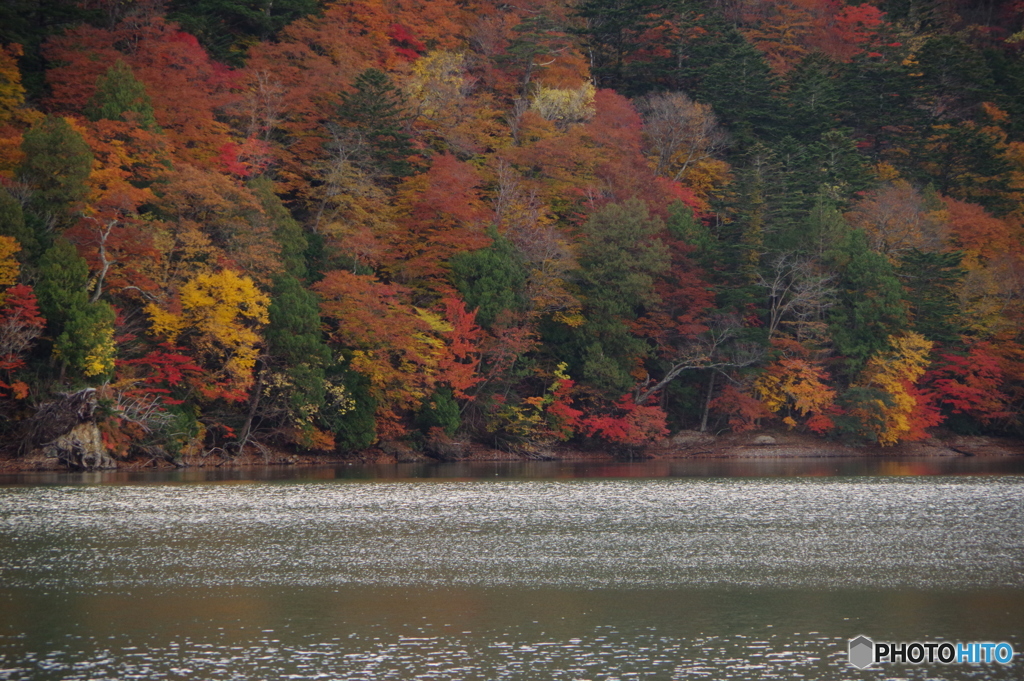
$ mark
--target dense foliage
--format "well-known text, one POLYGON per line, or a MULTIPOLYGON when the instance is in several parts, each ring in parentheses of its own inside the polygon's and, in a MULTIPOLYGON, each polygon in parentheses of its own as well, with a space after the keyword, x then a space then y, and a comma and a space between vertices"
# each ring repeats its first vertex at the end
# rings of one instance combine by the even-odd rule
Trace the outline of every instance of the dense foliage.
POLYGON ((1024 420, 1024 3, 1008 0, 771 0, 403 0, 139 2, 9 2, 0 13, 0 400, 6 439, 15 443, 35 407, 61 392, 88 386, 100 389, 105 443, 115 457, 158 444, 175 454, 277 447, 346 452, 380 444, 451 456, 466 441, 531 452, 567 440, 633 448, 681 429, 742 430, 773 426, 888 445, 928 437, 928 429, 1019 434, 1024 420))

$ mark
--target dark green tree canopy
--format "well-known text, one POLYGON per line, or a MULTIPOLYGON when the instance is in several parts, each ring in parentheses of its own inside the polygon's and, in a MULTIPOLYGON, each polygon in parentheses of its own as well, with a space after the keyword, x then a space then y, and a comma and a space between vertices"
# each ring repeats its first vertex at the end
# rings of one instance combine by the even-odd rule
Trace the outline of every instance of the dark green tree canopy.
POLYGON ((947 346, 958 342, 962 326, 958 318, 959 307, 956 295, 956 288, 968 272, 961 267, 962 254, 958 252, 927 252, 913 249, 904 255, 896 273, 905 288, 905 297, 907 301, 913 330, 931 340, 937 341, 947 346))
POLYGON ((382 70, 371 68, 362 72, 353 83, 353 91, 343 94, 338 109, 338 134, 358 146, 366 145, 368 152, 365 161, 376 171, 399 177, 411 174, 412 168, 407 158, 413 153, 411 138, 407 129, 411 116, 406 96, 382 70))
POLYGON ((862 230, 854 229, 825 256, 840 273, 837 304, 830 310, 828 318, 830 331, 836 350, 846 358, 846 367, 851 377, 860 371, 871 356, 888 346, 888 337, 906 331, 908 322, 902 287, 890 263, 884 256, 870 250, 866 236, 862 230))
POLYGON ((93 160, 93 154, 82 136, 73 129, 64 118, 57 116, 48 116, 24 134, 21 148, 25 155, 24 161, 17 169, 17 178, 31 187, 33 192, 28 207, 39 215, 53 216, 59 224, 67 224, 69 210, 84 198, 87 192, 86 181, 91 171, 93 160))
POLYGON ((157 126, 151 101, 142 82, 136 79, 130 67, 123 61, 119 59, 106 73, 97 79, 96 90, 85 110, 86 115, 93 121, 104 119, 111 120, 123 120, 148 130, 155 130, 157 126))
POLYGON ((248 47, 252 44, 272 37, 282 28, 293 21, 316 12, 324 2, 320 0, 171 0, 168 6, 169 16, 180 24, 183 29, 195 35, 215 58, 230 64, 241 65, 248 47))
POLYGON ((484 327, 491 327, 503 311, 522 311, 526 305, 522 293, 526 280, 526 270, 519 253, 507 238, 491 230, 492 243, 488 247, 475 251, 459 253, 450 262, 453 282, 463 296, 468 308, 477 310, 476 321, 484 327))

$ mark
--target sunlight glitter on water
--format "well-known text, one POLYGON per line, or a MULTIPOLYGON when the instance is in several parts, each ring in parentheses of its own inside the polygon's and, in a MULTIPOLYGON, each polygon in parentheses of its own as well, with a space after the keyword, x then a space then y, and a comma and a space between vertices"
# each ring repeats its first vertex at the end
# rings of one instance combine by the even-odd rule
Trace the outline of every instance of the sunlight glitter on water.
POLYGON ((1022 650, 1019 613, 1024 607, 1024 477, 977 478, 621 479, 461 482, 296 482, 130 486, 25 487, 0 489, 0 679, 239 678, 350 679, 533 679, 1020 678, 1020 663, 1012 667, 908 667, 858 673, 846 664, 846 639, 862 633, 888 640, 1005 638, 1022 650))
POLYGON ((1022 534, 1024 499, 1018 477, 991 479, 913 479, 828 482, 739 480, 704 482, 602 480, 561 482, 317 484, 0 489, 0 532, 8 545, 1 568, 7 585, 79 588, 124 588, 139 584, 168 586, 286 584, 329 586, 343 584, 610 587, 729 585, 788 587, 1024 587, 1022 534))

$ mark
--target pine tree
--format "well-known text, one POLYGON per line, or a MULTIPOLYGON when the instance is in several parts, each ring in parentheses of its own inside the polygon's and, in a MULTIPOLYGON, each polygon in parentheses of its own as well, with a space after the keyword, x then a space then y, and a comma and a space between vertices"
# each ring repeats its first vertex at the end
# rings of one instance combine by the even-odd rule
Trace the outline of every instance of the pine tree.
POLYGON ((716 113, 733 134, 737 145, 742 148, 751 145, 759 138, 777 137, 780 117, 778 103, 774 95, 775 77, 763 56, 737 30, 727 30, 715 41, 709 41, 701 47, 711 53, 703 57, 708 65, 695 68, 700 84, 694 92, 697 98, 712 105, 716 113))
POLYGON ((58 334, 70 318, 76 308, 82 307, 87 301, 88 266, 85 260, 81 258, 73 245, 65 239, 60 238, 43 255, 39 262, 40 278, 36 285, 35 290, 41 313, 47 318, 50 335, 58 334))
POLYGON ((956 294, 958 286, 967 273, 961 266, 962 254, 958 252, 927 252, 914 249, 904 254, 896 273, 905 288, 905 297, 909 307, 912 330, 930 340, 937 341, 947 346, 959 342, 962 329, 958 319, 959 305, 956 294))
POLYGON ((151 101, 142 82, 136 79, 130 67, 123 61, 119 59, 104 75, 97 78, 96 89, 85 110, 85 114, 90 120, 97 121, 102 119, 128 122, 150 131, 158 130, 151 101))
POLYGON ((338 447, 349 450, 358 450, 367 448, 377 442, 376 418, 377 402, 371 393, 370 379, 359 372, 336 365, 328 373, 329 377, 342 383, 353 401, 353 408, 343 413, 325 416, 325 420, 334 433, 338 447))
POLYGON ((47 320, 48 336, 53 339, 53 358, 60 361, 62 375, 69 367, 75 376, 97 380, 108 376, 113 372, 115 351, 113 339, 114 310, 106 301, 89 302, 88 288, 88 266, 71 243, 61 237, 43 254, 39 262, 39 279, 35 289, 40 310, 47 320))
POLYGON ((219 60, 236 65, 242 65, 247 47, 253 43, 271 38, 281 29, 295 20, 316 12, 320 3, 316 0, 172 0, 169 4, 169 18, 178 22, 183 29, 196 36, 211 54, 219 60))
POLYGON ((269 325, 264 333, 267 346, 267 361, 272 371, 279 372, 284 380, 274 381, 286 405, 287 417, 300 433, 300 441, 310 441, 312 432, 329 398, 325 370, 332 362, 331 353, 323 339, 316 295, 304 288, 294 276, 288 273, 277 276, 269 309, 269 325))
POLYGON ((507 238, 491 230, 492 243, 488 247, 475 251, 456 254, 450 262, 452 279, 469 309, 476 309, 476 322, 485 327, 491 327, 503 311, 522 311, 525 307, 523 289, 526 279, 526 270, 521 256, 507 238))
POLYGON ((805 58, 788 75, 786 93, 784 97, 785 114, 781 121, 780 131, 804 141, 816 140, 823 134, 836 127, 840 111, 841 98, 835 65, 822 55, 814 54, 805 58))
POLYGON ((656 235, 665 227, 659 218, 649 216, 646 204, 635 198, 621 204, 611 204, 592 215, 583 228, 583 239, 579 249, 579 272, 576 280, 584 301, 584 312, 587 322, 575 332, 575 348, 579 354, 571 359, 578 362, 582 357, 581 377, 585 381, 614 398, 624 393, 633 383, 630 373, 638 359, 646 355, 647 347, 630 332, 626 322, 635 320, 644 307, 657 303, 659 299, 655 292, 655 278, 669 267, 668 250, 656 235))
POLYGON ((849 376, 855 376, 863 367, 869 358, 888 347, 888 337, 902 333, 907 327, 906 307, 902 299, 902 288, 889 261, 883 256, 870 250, 866 236, 862 230, 854 229, 826 255, 826 260, 840 272, 837 304, 828 312, 829 329, 837 352, 845 358, 849 376))
POLYGON ((259 201, 264 212, 272 224, 274 237, 281 249, 280 257, 286 272, 296 279, 303 280, 307 275, 306 253, 309 249, 309 240, 300 225, 275 192, 271 181, 266 176, 249 181, 248 187, 259 201))
POLYGON ((641 65, 633 63, 632 56, 643 47, 639 38, 647 28, 655 24, 665 3, 661 0, 585 0, 576 6, 576 13, 583 21, 585 28, 580 30, 591 58, 592 66, 591 72, 598 87, 615 89, 625 94, 636 95, 643 94, 650 89, 650 83, 643 78, 633 78, 630 72, 641 65))
POLYGON ((440 428, 450 437, 454 435, 461 425, 460 407, 453 397, 452 390, 447 386, 437 389, 431 398, 425 402, 416 417, 416 423, 426 435, 433 428, 440 428))
POLYGON ((93 161, 93 154, 82 136, 72 128, 64 118, 56 116, 48 116, 25 133, 21 147, 25 158, 17 170, 17 179, 28 184, 33 190, 28 203, 29 210, 46 222, 53 222, 56 227, 66 227, 70 222, 70 210, 87 195, 86 181, 90 174, 93 161))
POLYGON ((521 86, 523 96, 527 94, 526 90, 530 84, 538 63, 547 59, 549 55, 563 51, 569 46, 569 41, 562 27, 553 19, 547 11, 541 10, 538 14, 527 17, 513 29, 515 36, 503 54, 498 56, 497 61, 507 63, 518 70, 522 69, 521 86))
POLYGON ((338 108, 339 132, 342 136, 354 134, 356 143, 362 142, 368 146, 371 165, 389 175, 400 177, 410 174, 412 169, 408 159, 412 152, 411 139, 407 129, 411 116, 405 95, 391 81, 387 74, 375 67, 361 72, 353 84, 354 91, 343 94, 338 108))

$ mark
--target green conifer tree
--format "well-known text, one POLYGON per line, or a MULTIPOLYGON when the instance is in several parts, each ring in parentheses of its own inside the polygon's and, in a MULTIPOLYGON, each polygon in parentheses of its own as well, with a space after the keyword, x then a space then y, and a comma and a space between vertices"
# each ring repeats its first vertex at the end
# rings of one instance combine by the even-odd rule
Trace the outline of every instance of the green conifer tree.
POLYGON ((136 79, 130 67, 123 61, 119 59, 108 71, 97 79, 96 90, 85 109, 85 114, 90 120, 97 121, 102 119, 129 122, 147 130, 157 130, 158 126, 154 114, 152 103, 143 83, 136 79))
POLYGON ((13 237, 18 240, 23 249, 18 254, 18 258, 23 262, 38 257, 39 242, 33 231, 26 223, 23 209, 21 203, 4 188, 0 186, 0 235, 13 237))
POLYGON ((959 305, 955 290, 967 273, 961 266, 962 254, 958 252, 927 252, 913 249, 904 255, 896 272, 905 289, 905 298, 908 303, 912 329, 930 340, 937 341, 946 346, 958 343, 963 329, 959 319, 959 305))
POLYGON ((668 250, 656 235, 665 228, 662 221, 649 215, 646 204, 636 198, 620 204, 611 204, 592 215, 583 228, 583 238, 579 248, 579 271, 575 280, 583 299, 586 323, 574 332, 575 342, 565 347, 574 351, 570 361, 583 363, 579 370, 584 381, 611 397, 616 397, 627 391, 634 381, 630 375, 637 359, 647 355, 646 345, 630 332, 627 322, 635 320, 645 307, 660 301, 654 290, 655 278, 670 266, 668 250))
POLYGON ((289 421, 306 437, 311 433, 329 400, 326 370, 332 363, 331 353, 322 336, 318 304, 315 294, 304 288, 294 276, 285 272, 276 278, 269 309, 269 324, 265 332, 268 354, 267 361, 272 371, 280 372, 285 380, 279 382, 289 421))
POLYGON ((89 302, 88 285, 88 266, 72 244, 61 237, 41 257, 38 265, 39 277, 35 290, 40 309, 47 322, 47 335, 53 339, 52 357, 60 363, 62 377, 69 368, 76 379, 102 380, 113 372, 115 350, 113 340, 113 329, 116 315, 112 307, 105 301, 89 302))
POLYGON ((902 288, 889 261, 883 256, 870 250, 866 236, 861 229, 852 230, 826 255, 826 259, 839 273, 837 304, 829 311, 828 317, 830 333, 837 352, 845 357, 848 376, 852 378, 860 371, 871 356, 888 347, 888 337, 905 331, 908 323, 902 288))
POLYGON ((21 147, 25 157, 17 171, 17 178, 31 187, 32 193, 27 206, 43 228, 51 225, 59 229, 69 226, 71 220, 70 211, 85 198, 87 191, 86 183, 92 168, 93 154, 81 135, 74 130, 63 117, 48 116, 25 133, 21 147))
POLYGON ((453 282, 469 308, 477 310, 476 321, 482 326, 490 328, 504 310, 522 311, 526 305, 522 293, 526 278, 526 269, 518 252, 509 240, 492 229, 490 233, 493 242, 487 247, 476 251, 460 253, 453 257, 450 263, 453 282))
POLYGON ((375 67, 361 72, 353 84, 354 91, 343 94, 338 109, 338 118, 341 125, 339 133, 356 136, 369 147, 370 161, 375 170, 398 177, 410 174, 412 169, 408 159, 412 152, 411 138, 407 130, 411 116, 406 96, 391 81, 387 74, 375 67))
POLYGON ((283 203, 274 190, 272 181, 265 176, 249 181, 248 186, 259 201, 267 217, 271 222, 275 239, 281 247, 281 259, 286 272, 300 281, 306 278, 308 271, 306 260, 306 254, 309 249, 309 240, 302 227, 283 203))

